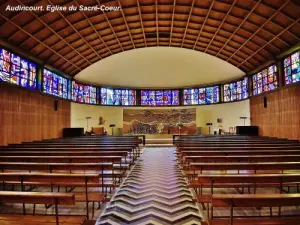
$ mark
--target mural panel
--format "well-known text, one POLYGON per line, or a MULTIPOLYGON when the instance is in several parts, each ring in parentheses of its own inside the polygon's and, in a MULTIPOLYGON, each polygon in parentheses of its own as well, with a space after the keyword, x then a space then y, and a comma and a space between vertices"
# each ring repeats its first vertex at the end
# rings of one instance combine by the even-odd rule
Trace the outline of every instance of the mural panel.
POLYGON ((179 134, 179 132, 182 134, 196 134, 196 108, 189 108, 187 109, 146 109, 137 110, 133 109, 123 109, 123 133, 126 134, 179 134))

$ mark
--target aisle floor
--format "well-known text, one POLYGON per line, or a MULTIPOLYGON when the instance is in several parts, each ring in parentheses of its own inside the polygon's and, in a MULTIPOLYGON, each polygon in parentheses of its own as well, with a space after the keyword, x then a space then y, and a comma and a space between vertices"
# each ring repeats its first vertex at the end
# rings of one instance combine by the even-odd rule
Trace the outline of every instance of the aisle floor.
POLYGON ((144 149, 141 157, 112 200, 98 220, 96 224, 125 224, 138 225, 147 224, 175 225, 184 224, 200 224, 201 219, 198 208, 192 200, 192 195, 187 186, 186 182, 183 177, 175 157, 175 148, 152 148, 144 149))

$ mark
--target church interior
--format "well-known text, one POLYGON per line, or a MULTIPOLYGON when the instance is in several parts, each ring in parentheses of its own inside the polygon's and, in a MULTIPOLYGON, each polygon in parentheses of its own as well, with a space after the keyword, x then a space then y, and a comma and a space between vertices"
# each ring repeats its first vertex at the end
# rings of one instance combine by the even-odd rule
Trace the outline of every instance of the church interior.
POLYGON ((300 0, 63 0, 7 0, 0 3, 0 225, 225 225, 300 225, 300 0))

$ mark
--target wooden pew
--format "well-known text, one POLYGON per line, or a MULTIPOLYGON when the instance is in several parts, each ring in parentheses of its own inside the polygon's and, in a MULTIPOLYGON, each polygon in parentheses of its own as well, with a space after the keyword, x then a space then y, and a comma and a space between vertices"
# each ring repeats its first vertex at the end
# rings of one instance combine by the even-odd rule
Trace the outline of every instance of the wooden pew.
POLYGON ((211 218, 208 222, 209 225, 272 225, 298 225, 300 220, 300 216, 290 217, 281 217, 281 207, 286 206, 299 206, 300 202, 300 194, 247 194, 243 195, 235 194, 234 195, 228 194, 213 194, 212 199, 211 218), (277 217, 263 218, 259 217, 253 218, 234 218, 233 214, 235 207, 254 207, 258 208, 267 207, 279 207, 279 213, 277 217), (228 207, 230 210, 230 218, 221 218, 214 218, 213 211, 217 207, 228 207))
POLYGON ((137 159, 139 157, 140 153, 141 152, 137 149, 135 149, 128 147, 129 148, 119 147, 109 147, 111 146, 103 147, 95 147, 91 148, 81 147, 42 147, 28 148, 20 146, 19 147, 1 148, 0 147, 0 152, 5 151, 82 151, 121 151, 130 153, 133 157, 133 160, 137 159))
MULTIPOLYGON (((197 162, 295 162, 300 161, 300 154, 298 155, 243 155, 223 156, 184 156, 183 158, 183 162, 185 166, 185 168, 189 168, 190 163, 197 162)), ((1 156, 0 159, 1 161, 1 156)))
POLYGON ((130 167, 133 163, 133 158, 130 157, 129 162, 128 159, 128 152, 122 151, 0 151, 0 156, 60 156, 58 157, 67 156, 104 156, 108 157, 113 156, 111 157, 117 156, 115 157, 121 156, 124 160, 125 164, 129 163, 130 167))
POLYGON ((25 186, 31 186, 33 185, 38 186, 42 185, 43 186, 47 186, 51 188, 51 192, 53 192, 55 186, 60 186, 83 187, 85 188, 84 197, 78 193, 77 192, 75 196, 75 200, 81 202, 86 202, 86 216, 89 220, 89 212, 88 203, 93 201, 93 215, 94 213, 94 202, 102 202, 106 199, 106 194, 100 193, 91 193, 89 194, 88 189, 89 185, 94 187, 95 186, 101 187, 102 183, 99 183, 99 174, 73 174, 51 173, 17 173, 0 173, 0 179, 3 183, 3 185, 10 184, 14 184, 12 185, 18 184, 21 186, 21 190, 25 192, 25 186))
POLYGON ((100 174, 102 182, 103 187, 106 186, 110 187, 112 185, 110 184, 105 184, 104 181, 104 170, 108 170, 112 171, 112 176, 114 172, 114 168, 112 163, 32 163, 16 162, 18 163, 10 162, 0 162, 0 169, 3 173, 4 172, 8 170, 12 171, 21 170, 30 171, 28 172, 37 171, 47 171, 52 174, 53 170, 71 171, 82 171, 87 170, 100 171, 100 174))
MULTIPOLYGON (((75 205, 75 194, 69 193, 54 193, 42 192, 44 193, 38 192, 22 192, 0 191, 0 202, 5 203, 10 203, 33 204, 40 204, 55 205, 55 216, 49 215, 45 215, 41 216, 36 214, 33 221, 27 221, 26 216, 16 216, 15 218, 11 215, 7 215, 1 214, 0 219, 0 223, 4 225, 16 225, 14 224, 23 225, 29 225, 27 224, 36 225, 41 225, 39 224, 48 225, 55 225, 53 224, 60 225, 59 219, 60 217, 58 213, 58 205, 75 205)), ((71 218, 69 220, 65 217, 61 220, 61 224, 68 225, 79 225, 84 224, 85 216, 67 216, 71 218)), ((25 207, 23 207, 23 211, 24 215, 26 215, 25 207)))
POLYGON ((20 155, 14 156, 16 155, 2 156, 0 154, 0 161, 3 162, 43 162, 64 163, 79 163, 100 162, 110 162, 114 164, 117 163, 121 163, 122 156, 86 156, 85 155, 79 156, 69 156, 71 155, 65 156, 30 156, 32 155, 26 156, 18 156, 20 155))
POLYGON ((253 187, 253 193, 256 193, 256 188, 259 184, 263 184, 263 186, 271 185, 272 186, 278 186, 280 189, 280 193, 284 192, 283 191, 283 187, 288 184, 295 183, 300 183, 300 174, 238 174, 240 175, 230 174, 202 174, 198 176, 198 185, 210 187, 211 191, 211 194, 213 194, 214 185, 227 184, 235 184, 239 185, 243 184, 247 184, 247 186, 253 187))
POLYGON ((292 186, 296 185, 299 191, 300 178, 300 174, 242 174, 238 175, 232 174, 226 174, 222 175, 218 174, 202 174, 198 175, 198 179, 189 183, 189 188, 195 188, 197 195, 197 201, 201 203, 211 203, 211 197, 214 193, 214 188, 235 188, 239 189, 240 188, 244 189, 245 187, 248 188, 248 193, 250 193, 250 189, 253 188, 253 193, 256 194, 257 187, 278 187, 281 193, 283 193, 283 188, 286 186, 292 186), (210 188, 210 194, 203 195, 203 188, 210 188))
MULTIPOLYGON (((225 156, 244 155, 298 155, 300 154, 300 150, 289 150, 279 149, 277 150, 257 150, 253 151, 249 150, 240 150, 220 151, 215 151, 213 150, 209 151, 205 150, 197 151, 182 151, 181 154, 182 157, 189 156, 225 156)), ((0 153, 1 155, 1 151, 0 153)))
POLYGON ((103 162, 112 163, 114 167, 114 170, 120 170, 118 171, 114 171, 113 175, 112 173, 113 178, 118 177, 119 177, 120 182, 123 176, 125 176, 126 171, 128 167, 128 163, 122 163, 122 157, 120 156, 84 156, 86 155, 80 156, 69 156, 71 155, 65 156, 10 156, 1 156, 0 154, 0 162, 38 162, 59 163, 94 163, 98 162, 105 163, 103 162), (117 165, 115 164, 118 163, 117 165))
POLYGON ((228 151, 239 150, 243 150, 247 151, 251 150, 255 151, 260 150, 300 150, 300 146, 249 146, 231 147, 200 147, 202 146, 196 147, 186 147, 186 146, 181 148, 177 148, 178 153, 185 151, 202 151, 207 150, 207 151, 211 150, 218 151, 228 151))
POLYGON ((233 162, 217 163, 213 163, 209 162, 211 163, 191 163, 190 166, 191 170, 193 170, 192 176, 195 177, 196 173, 196 170, 201 172, 200 173, 201 175, 203 170, 218 171, 237 170, 238 172, 241 170, 250 170, 254 171, 255 174, 257 170, 262 170, 266 171, 271 170, 278 170, 284 172, 282 171, 289 170, 299 170, 300 168, 300 162, 247 162, 249 163, 243 162, 233 162))

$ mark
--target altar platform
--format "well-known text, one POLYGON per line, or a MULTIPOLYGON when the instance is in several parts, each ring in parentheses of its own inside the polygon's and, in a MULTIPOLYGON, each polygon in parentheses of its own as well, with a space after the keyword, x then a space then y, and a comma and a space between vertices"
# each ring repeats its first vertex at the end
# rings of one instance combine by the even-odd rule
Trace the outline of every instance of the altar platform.
POLYGON ((146 144, 149 148, 150 146, 157 147, 161 147, 159 146, 166 147, 173 146, 173 134, 157 134, 153 135, 149 134, 150 135, 146 134, 146 144))

